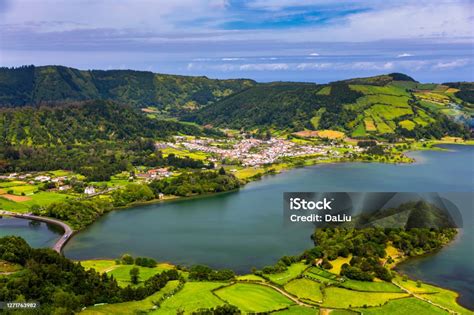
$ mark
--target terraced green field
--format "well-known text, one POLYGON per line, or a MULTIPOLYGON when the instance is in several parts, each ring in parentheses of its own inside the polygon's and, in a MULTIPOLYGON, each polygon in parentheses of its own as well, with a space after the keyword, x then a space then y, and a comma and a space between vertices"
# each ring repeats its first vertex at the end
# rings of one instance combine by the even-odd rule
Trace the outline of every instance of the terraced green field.
POLYGON ((410 295, 403 293, 397 293, 363 292, 351 290, 335 287, 329 287, 325 289, 325 297, 322 305, 326 307, 345 308, 359 307, 368 306, 378 306, 382 305, 391 300, 406 297, 410 295))
POLYGON ((223 300, 231 304, 236 306, 244 312, 268 312, 281 309, 295 304, 289 299, 275 290, 266 286, 255 284, 237 283, 232 285, 231 285, 215 291, 215 294, 223 300))
POLYGON ((111 270, 108 274, 114 276, 120 286, 125 287, 132 284, 130 280, 130 270, 133 268, 139 268, 139 285, 146 280, 151 277, 165 270, 171 269, 173 267, 167 267, 170 265, 159 265, 154 268, 143 267, 134 265, 120 265, 115 268, 111 270))
POLYGON ((295 263, 288 267, 288 268, 285 272, 281 273, 273 274, 265 274, 265 276, 269 278, 272 282, 282 285, 295 278, 303 272, 308 266, 303 263, 295 263))
POLYGON ((339 283, 338 279, 337 281, 337 276, 320 268, 314 267, 313 267, 309 269, 303 274, 306 276, 317 281, 329 284, 339 283))
POLYGON ((87 315, 98 315, 105 314, 123 315, 136 314, 142 312, 146 312, 153 309, 154 306, 153 301, 157 301, 163 296, 171 292, 177 288, 179 284, 179 280, 169 281, 166 286, 159 291, 143 300, 123 303, 101 305, 93 307, 88 308, 80 314, 87 315))
POLYGON ((291 281, 284 286, 285 290, 301 299, 308 300, 315 302, 321 302, 323 299, 323 295, 321 291, 321 284, 318 282, 303 278, 301 279, 296 279, 291 281))
POLYGON ((385 282, 372 282, 353 280, 345 280, 341 285, 346 288, 359 291, 376 292, 386 292, 399 293, 404 292, 395 285, 391 283, 385 282))
POLYGON ((314 315, 319 314, 319 309, 302 306, 290 306, 289 308, 281 311, 274 312, 271 314, 286 315, 314 315))
POLYGON ((210 282, 187 282, 182 289, 172 297, 164 301, 159 309, 148 314, 176 314, 177 310, 181 310, 188 314, 200 308, 210 308, 225 304, 225 302, 212 293, 212 290, 224 285, 224 283, 210 282))
POLYGON ((423 315, 430 315, 447 314, 447 312, 439 308, 428 303, 415 298, 402 298, 404 299, 393 300, 384 305, 379 307, 367 308, 356 309, 364 314, 371 315, 385 315, 383 314, 400 315, 412 314, 423 315))
POLYGON ((412 130, 414 129, 416 125, 417 124, 410 120, 404 120, 400 122, 399 121, 399 125, 404 128, 408 130, 412 130))

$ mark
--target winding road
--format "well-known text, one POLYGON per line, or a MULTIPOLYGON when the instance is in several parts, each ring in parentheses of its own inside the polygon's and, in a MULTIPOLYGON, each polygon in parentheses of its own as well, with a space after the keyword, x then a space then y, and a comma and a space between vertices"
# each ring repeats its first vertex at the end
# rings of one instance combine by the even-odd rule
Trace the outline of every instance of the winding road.
POLYGON ((67 242, 73 234, 74 232, 71 227, 62 221, 55 219, 28 214, 17 213, 9 211, 0 210, 0 216, 4 215, 19 218, 43 222, 56 225, 61 227, 64 232, 60 239, 55 243, 52 249, 61 254, 62 249, 67 242))

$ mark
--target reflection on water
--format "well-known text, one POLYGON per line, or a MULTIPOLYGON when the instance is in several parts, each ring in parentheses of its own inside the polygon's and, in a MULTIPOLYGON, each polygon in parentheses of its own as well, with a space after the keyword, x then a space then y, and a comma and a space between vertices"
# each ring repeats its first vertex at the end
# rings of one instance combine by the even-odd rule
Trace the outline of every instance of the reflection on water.
POLYGON ((42 222, 4 216, 0 218, 0 237, 11 235, 15 235, 20 236, 26 240, 32 247, 52 247, 57 240, 61 237, 62 231, 59 227, 42 222))

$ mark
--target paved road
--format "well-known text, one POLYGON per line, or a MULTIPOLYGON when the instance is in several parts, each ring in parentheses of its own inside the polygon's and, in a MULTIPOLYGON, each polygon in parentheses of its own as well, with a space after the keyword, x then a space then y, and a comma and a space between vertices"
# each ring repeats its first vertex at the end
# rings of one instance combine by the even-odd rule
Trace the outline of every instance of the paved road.
POLYGON ((44 222, 52 224, 59 226, 63 229, 64 233, 58 241, 54 244, 53 248, 56 252, 61 253, 62 249, 74 232, 69 225, 59 220, 45 217, 37 216, 30 214, 24 214, 18 213, 2 210, 0 210, 0 215, 12 216, 13 217, 26 219, 44 222))

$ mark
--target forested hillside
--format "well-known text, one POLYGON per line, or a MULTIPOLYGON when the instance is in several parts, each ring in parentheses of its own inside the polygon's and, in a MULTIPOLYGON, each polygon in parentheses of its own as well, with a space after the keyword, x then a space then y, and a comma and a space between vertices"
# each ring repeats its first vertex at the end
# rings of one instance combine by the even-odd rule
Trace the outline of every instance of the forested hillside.
POLYGON ((165 138, 180 133, 194 135, 212 134, 213 131, 188 124, 173 121, 148 119, 144 114, 130 106, 117 104, 109 101, 102 101, 98 100, 81 103, 69 103, 51 107, 42 106, 37 108, 29 107, 14 109, 0 109, 0 138, 3 143, 9 143, 15 145, 40 145, 81 144, 103 140, 131 140, 139 137, 150 138, 165 138))
POLYGON ((472 109, 469 103, 460 99, 459 93, 468 101, 470 94, 461 90, 438 84, 422 84, 403 74, 396 73, 376 77, 352 79, 323 85, 296 83, 280 83, 260 84, 225 98, 213 105, 205 107, 195 112, 185 115, 183 119, 213 126, 252 129, 284 130, 293 131, 331 129, 342 131, 354 137, 382 136, 386 137, 401 136, 420 138, 437 138, 447 135, 468 136, 468 125, 471 119, 472 109))
MULTIPOLYGON (((60 127, 69 125, 70 116, 76 114, 63 108, 74 102, 93 99, 112 100, 121 105, 129 105, 136 108, 145 108, 155 116, 171 116, 204 125, 229 128, 266 131, 289 132, 329 129, 341 131, 354 138, 382 137, 439 138, 445 135, 469 137, 469 127, 474 125, 473 83, 465 82, 438 84, 421 84, 405 74, 395 73, 365 78, 355 78, 319 85, 311 83, 281 82, 258 84, 251 80, 212 80, 205 77, 193 77, 157 74, 150 72, 126 70, 97 70, 85 71, 59 66, 46 66, 42 67, 26 66, 18 68, 0 68, 0 107, 22 107, 29 105, 36 107, 41 104, 63 107, 62 114, 55 113, 54 126, 47 120, 38 120, 36 114, 30 120, 19 122, 7 115, 7 121, 0 121, 1 129, 12 129, 2 137, 10 142, 21 143, 51 138, 45 142, 66 138, 68 144, 72 138, 67 134, 77 134, 60 127)), ((106 132, 90 132, 89 139, 117 138, 126 133, 133 134, 139 126, 123 120, 125 116, 109 121, 122 124, 119 128, 133 129, 109 132, 115 127, 92 120, 79 118, 78 124, 86 126, 102 126, 106 132)), ((76 127, 73 121, 72 130, 76 127)))
POLYGON ((26 66, 17 68, 0 68, 0 106, 13 106, 34 105, 45 103, 98 99, 112 100, 141 107, 153 106, 162 109, 166 108, 173 112, 182 109, 191 109, 212 103, 223 97, 242 90, 255 84, 253 80, 214 80, 203 77, 196 77, 160 74, 144 71, 122 70, 112 70, 108 71, 96 70, 86 71, 60 66, 26 66))
POLYGON ((133 107, 100 100, 82 103, 70 103, 53 107, 27 107, 12 109, 0 109, 0 173, 18 171, 34 171, 64 169, 73 170, 87 176, 89 179, 106 180, 115 173, 126 170, 132 165, 168 166, 199 168, 206 167, 202 161, 176 158, 171 155, 164 159, 156 150, 154 144, 156 139, 166 139, 177 134, 200 135, 222 135, 217 131, 174 121, 150 119, 133 107))

